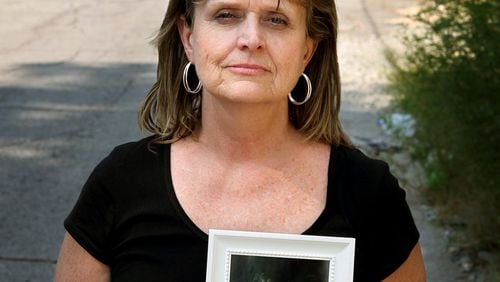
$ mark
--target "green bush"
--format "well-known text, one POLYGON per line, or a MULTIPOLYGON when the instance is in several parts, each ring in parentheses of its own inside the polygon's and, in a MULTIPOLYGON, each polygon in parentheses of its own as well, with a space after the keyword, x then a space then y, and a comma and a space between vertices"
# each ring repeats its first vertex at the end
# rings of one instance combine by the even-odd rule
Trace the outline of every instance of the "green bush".
POLYGON ((393 67, 389 75, 391 92, 395 94, 395 102, 397 107, 415 118, 415 134, 411 137, 402 137, 404 142, 412 148, 413 157, 424 166, 427 177, 426 194, 433 200, 445 222, 457 222, 464 226, 469 233, 468 240, 474 247, 500 248, 500 64, 500 0, 429 0, 414 18, 417 24, 415 32, 404 39, 406 52, 401 56, 388 53, 393 67))

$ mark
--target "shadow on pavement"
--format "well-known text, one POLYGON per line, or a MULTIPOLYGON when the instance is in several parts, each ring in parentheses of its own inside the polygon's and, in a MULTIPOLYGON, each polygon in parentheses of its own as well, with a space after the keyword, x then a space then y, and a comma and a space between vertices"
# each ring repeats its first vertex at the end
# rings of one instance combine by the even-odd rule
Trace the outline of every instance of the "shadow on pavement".
POLYGON ((0 277, 6 281, 48 280, 40 277, 51 277, 53 265, 64 233, 62 222, 77 198, 82 185, 93 167, 117 144, 140 138, 136 120, 138 106, 155 79, 156 71, 154 64, 117 64, 83 65, 68 63, 55 64, 20 64, 8 72, 18 78, 14 85, 0 86, 0 201, 2 209, 0 216, 0 277))

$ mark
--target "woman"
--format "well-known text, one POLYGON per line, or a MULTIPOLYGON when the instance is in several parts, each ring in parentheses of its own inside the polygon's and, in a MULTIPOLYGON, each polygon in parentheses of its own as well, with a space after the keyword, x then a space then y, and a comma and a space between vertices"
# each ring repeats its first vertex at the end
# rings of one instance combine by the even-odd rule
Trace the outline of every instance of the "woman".
POLYGON ((338 117, 340 101, 339 73, 336 52, 337 21, 334 2, 321 0, 215 0, 193 1, 172 0, 156 41, 159 51, 158 80, 148 95, 141 111, 140 126, 154 135, 140 141, 119 146, 97 166, 87 182, 75 207, 65 222, 67 232, 62 247, 56 272, 56 281, 205 281, 207 233, 210 228, 356 237, 355 281, 425 281, 425 275, 418 240, 418 234, 400 188, 384 162, 369 159, 353 147, 342 130, 338 117))

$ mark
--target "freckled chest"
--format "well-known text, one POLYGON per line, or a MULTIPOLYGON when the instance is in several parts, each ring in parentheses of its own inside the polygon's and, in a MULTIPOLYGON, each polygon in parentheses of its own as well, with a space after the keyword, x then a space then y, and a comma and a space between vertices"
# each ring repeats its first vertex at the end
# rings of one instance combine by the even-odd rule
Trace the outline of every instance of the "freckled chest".
POLYGON ((191 162, 189 166, 182 166, 184 155, 173 156, 172 175, 174 189, 177 199, 188 216, 197 227, 206 232, 211 228, 223 229, 262 231, 271 232, 301 233, 311 226, 324 209, 326 202, 327 177, 328 165, 328 154, 322 154, 294 161, 279 168, 255 164, 242 164, 234 165, 222 164, 200 158, 195 163, 191 162))

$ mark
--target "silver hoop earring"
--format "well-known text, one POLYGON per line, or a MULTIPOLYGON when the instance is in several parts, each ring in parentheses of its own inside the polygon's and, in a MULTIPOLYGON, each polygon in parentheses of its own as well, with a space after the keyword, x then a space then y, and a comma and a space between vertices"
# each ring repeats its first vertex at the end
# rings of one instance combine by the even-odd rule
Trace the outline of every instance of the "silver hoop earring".
POLYGON ((198 84, 194 90, 191 89, 188 82, 188 77, 189 69, 192 64, 191 62, 188 62, 185 67, 183 73, 183 85, 185 89, 188 93, 195 94, 196 94, 201 91, 202 85, 202 84, 200 80, 199 79, 198 84))
POLYGON ((291 91, 288 95, 288 97, 291 103, 297 106, 299 106, 304 104, 310 99, 312 92, 312 87, 311 82, 308 76, 304 73, 301 73, 302 77, 305 79, 307 88, 306 93, 305 99, 303 101, 297 102, 292 96, 291 91))

